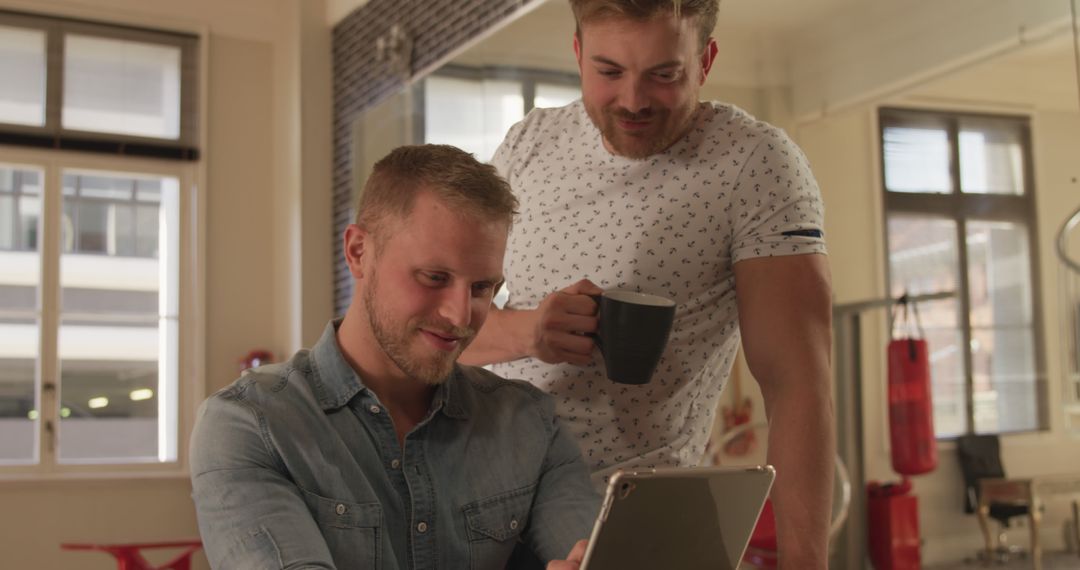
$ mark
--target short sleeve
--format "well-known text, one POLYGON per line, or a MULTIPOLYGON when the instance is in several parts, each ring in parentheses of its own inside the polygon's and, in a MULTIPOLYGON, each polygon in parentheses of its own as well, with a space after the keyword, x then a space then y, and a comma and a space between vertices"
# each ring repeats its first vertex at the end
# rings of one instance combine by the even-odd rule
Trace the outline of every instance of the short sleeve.
POLYGON ((782 130, 766 126, 766 130, 747 160, 743 165, 734 187, 729 215, 733 263, 749 258, 826 252, 824 237, 824 209, 818 185, 812 174, 806 156, 782 130))
POLYGON ((495 167, 499 174, 512 183, 512 170, 514 166, 512 163, 519 147, 524 129, 524 120, 512 126, 508 131, 502 142, 497 149, 490 163, 495 167))

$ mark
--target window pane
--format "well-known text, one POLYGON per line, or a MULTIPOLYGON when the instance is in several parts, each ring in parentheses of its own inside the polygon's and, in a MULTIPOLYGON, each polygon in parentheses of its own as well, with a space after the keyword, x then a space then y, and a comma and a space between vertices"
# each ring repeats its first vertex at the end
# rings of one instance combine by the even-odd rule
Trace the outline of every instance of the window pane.
POLYGON ((110 209, 108 204, 84 201, 77 204, 77 247, 79 252, 90 253, 107 253, 107 234, 109 227, 109 221, 110 209))
POLYGON ((967 226, 969 292, 971 308, 973 370, 976 432, 991 432, 1025 430, 1039 428, 1040 420, 1036 402, 1041 385, 1037 375, 1033 326, 1033 293, 1031 285, 1031 263, 1026 228, 1015 223, 970 221, 967 226))
MULTIPOLYGON (((897 297, 906 292, 913 295, 942 292, 956 291, 959 284, 956 224, 952 220, 904 215, 890 215, 888 221, 889 259, 892 296, 897 297)), ((958 299, 947 299, 939 301, 921 303, 918 308, 930 353, 935 429, 940 438, 965 432, 967 409, 965 390, 964 355, 958 299)), ((912 334, 897 327, 897 335, 912 334)))
POLYGON ((180 95, 180 68, 181 52, 180 47, 69 34, 65 36, 64 99, 61 125, 66 129, 93 131, 170 139, 179 139, 180 95))
POLYGON ((40 204, 38 196, 40 192, 39 183, 40 177, 37 171, 0 165, 0 250, 15 251, 35 251, 37 247, 38 221, 40 214, 40 204))
POLYGON ((160 180, 136 180, 137 194, 137 200, 141 201, 160 202, 161 184, 160 180))
MULTIPOLYGON (((40 259, 36 243, 31 247, 0 250, 0 464, 19 463, 33 463, 37 461, 37 437, 39 412, 36 401, 36 363, 39 352, 39 333, 37 301, 40 278, 40 259)), ((40 180, 39 172, 27 169, 0 165, 0 180, 12 181, 8 188, 17 190, 20 180, 40 180)), ((14 217, 19 213, 19 209, 0 206, 0 226, 13 227, 16 223, 14 217)), ((19 202, 38 198, 14 193, 2 193, 2 198, 9 198, 14 205, 16 195, 19 202)), ((13 239, 18 246, 18 233, 13 239)))
POLYGON ((33 171, 21 171, 20 182, 21 180, 21 192, 25 194, 41 195, 41 178, 40 173, 33 171))
POLYGON ((16 200, 15 195, 0 193, 0 250, 15 250, 17 242, 16 236, 17 232, 16 226, 17 222, 16 207, 16 200))
POLYGON ((155 258, 159 255, 158 249, 159 231, 159 208, 155 206, 140 205, 136 211, 137 216, 136 223, 136 248, 135 256, 155 258))
POLYGON ((62 181, 63 187, 63 195, 68 196, 74 196, 76 193, 76 186, 78 183, 78 176, 71 174, 65 174, 62 181))
MULTIPOLYGON (((63 462, 140 458, 152 459, 157 457, 158 438, 156 388, 157 384, 157 361, 109 361, 64 359, 62 366, 62 376, 60 458, 63 462)), ((103 333, 102 327, 73 327, 61 328, 66 341, 89 342, 85 335, 103 333)), ((149 337, 156 342, 156 329, 139 329, 130 333, 149 337)))
MULTIPOLYGON (((111 202, 65 195, 64 202, 77 204, 79 249, 62 254, 60 279, 62 304, 59 340, 61 420, 59 457, 61 462, 108 462, 116 459, 158 461, 175 459, 175 449, 160 446, 175 434, 176 338, 176 268, 178 254, 175 224, 166 228, 163 221, 178 217, 178 184, 175 179, 157 178, 161 203, 111 202), (83 255, 82 239, 90 234, 85 228, 83 218, 87 205, 104 208, 105 255, 83 255), (159 250, 158 235, 164 236, 159 258, 140 257, 143 247, 159 250), (153 233, 153 240, 145 247, 141 242, 141 233, 153 233)), ((138 178, 124 175, 80 173, 76 175, 125 182, 129 198, 138 178)))
POLYGON ((551 107, 560 107, 566 105, 575 101, 581 97, 580 87, 575 86, 544 83, 538 83, 536 87, 534 101, 534 107, 546 108, 551 107))
POLYGON ((521 82, 500 80, 470 80, 442 77, 430 77, 425 82, 425 142, 454 145, 474 154, 478 160, 489 161, 509 128, 524 117, 521 82))
POLYGON ((1040 427, 1038 404, 1042 383, 1034 376, 1035 362, 1033 334, 1031 327, 1006 328, 1001 327, 993 329, 973 329, 972 336, 973 375, 975 431, 979 433, 1033 430, 1040 427))
POLYGON ((95 198, 126 201, 132 200, 134 185, 134 181, 129 178, 123 178, 102 176, 80 175, 76 177, 79 195, 84 198, 95 198))
POLYGON ((18 241, 18 249, 36 251, 37 249, 37 238, 39 230, 38 226, 40 218, 40 200, 35 196, 29 196, 23 195, 19 197, 19 210, 18 214, 19 218, 18 234, 16 237, 18 241))
POLYGON ((136 252, 135 223, 135 214, 133 205, 114 205, 109 206, 114 218, 110 228, 109 242, 111 255, 122 256, 134 256, 136 252))
POLYGON ((45 122, 46 54, 46 36, 44 31, 6 26, 0 26, 0 79, 0 122, 38 126, 43 126, 45 122))
POLYGON ((961 187, 965 193, 1022 195, 1025 191, 1024 172, 1023 139, 1019 124, 1014 121, 987 119, 963 119, 960 124, 959 143, 961 187))
POLYGON ((950 157, 948 135, 944 127, 906 127, 891 126, 884 129, 884 165, 886 190, 896 192, 937 193, 950 193, 952 186, 949 173, 950 157))
POLYGON ((65 186, 64 207, 65 216, 62 231, 64 251, 76 250, 85 253, 102 253, 113 256, 135 256, 152 257, 156 256, 159 206, 161 198, 161 180, 148 181, 125 176, 115 176, 85 173, 69 173, 64 176, 65 186), (135 202, 136 187, 144 203, 135 202))
POLYGON ((30 358, 20 357, 7 342, 18 333, 37 341, 37 327, 32 324, 15 322, 11 320, 0 318, 0 339, 4 339, 4 344, 0 346, 0 435, 0 465, 35 463, 37 455, 36 451, 38 414, 35 398, 35 369, 36 353, 30 358))

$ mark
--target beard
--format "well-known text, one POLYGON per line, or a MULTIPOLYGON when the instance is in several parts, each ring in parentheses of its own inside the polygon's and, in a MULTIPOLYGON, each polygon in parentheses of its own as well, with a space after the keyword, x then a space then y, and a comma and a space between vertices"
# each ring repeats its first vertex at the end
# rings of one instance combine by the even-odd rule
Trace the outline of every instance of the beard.
MULTIPOLYGON (((379 309, 375 300, 378 283, 376 275, 372 273, 370 284, 363 297, 373 335, 385 355, 402 371, 410 377, 429 385, 439 385, 449 377, 458 358, 475 336, 476 331, 468 327, 457 327, 427 319, 415 319, 405 322, 379 309), (428 349, 429 354, 423 354, 422 348, 411 348, 421 334, 421 328, 459 338, 457 349, 453 351, 440 351, 432 347, 428 349)), ((420 340, 421 347, 426 343, 420 340)))
POLYGON ((635 113, 619 107, 597 107, 586 103, 585 108, 590 119, 599 130, 609 147, 618 155, 633 159, 643 159, 666 150, 685 134, 697 105, 691 104, 684 107, 668 108, 657 108, 651 107, 635 113), (618 120, 635 121, 648 121, 648 126, 637 131, 627 131, 618 126, 618 120))

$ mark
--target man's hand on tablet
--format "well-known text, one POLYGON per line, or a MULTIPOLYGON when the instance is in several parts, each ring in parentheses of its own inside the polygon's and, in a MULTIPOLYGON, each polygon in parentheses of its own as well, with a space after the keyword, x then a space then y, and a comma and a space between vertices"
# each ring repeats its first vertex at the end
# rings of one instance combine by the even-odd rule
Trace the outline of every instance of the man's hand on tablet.
POLYGON ((574 546, 568 555, 566 560, 556 560, 552 561, 547 565, 546 570, 578 570, 583 559, 588 544, 588 540, 580 540, 574 546))

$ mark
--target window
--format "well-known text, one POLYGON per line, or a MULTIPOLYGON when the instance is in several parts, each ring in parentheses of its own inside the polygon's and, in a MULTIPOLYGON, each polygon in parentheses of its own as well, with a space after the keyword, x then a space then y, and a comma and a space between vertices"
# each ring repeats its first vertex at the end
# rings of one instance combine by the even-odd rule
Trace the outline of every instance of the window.
POLYGON ((42 30, 0 25, 0 77, 10 78, 19 77, 20 81, 5 81, 0 84, 0 122, 34 126, 45 126, 46 62, 46 33, 42 30))
POLYGON ((196 171, 192 105, 194 37, 168 33, 0 12, 0 72, 9 80, 0 83, 0 144, 0 198, 0 474, 106 472, 118 465, 146 464, 137 470, 174 470, 178 465, 185 402, 195 399, 181 378, 197 381, 188 362, 194 350, 191 293, 195 289, 193 208, 196 171))
POLYGON ((111 170, 64 166, 65 162, 40 151, 41 163, 0 163, 3 203, 17 204, 0 212, 0 234, 7 236, 0 255, 0 355, 0 453, 0 464, 36 464, 43 461, 39 447, 43 436, 50 462, 61 465, 83 463, 176 462, 177 456, 179 314, 181 188, 190 181, 189 167, 182 163, 146 164, 109 160, 111 170))
POLYGON ((1001 433, 1045 429, 1045 386, 1037 280, 1035 210, 1030 163, 1029 125, 1027 118, 884 109, 880 110, 890 291, 893 296, 951 291, 956 297, 919 306, 930 350, 935 426, 939 438, 968 433, 1001 433))
POLYGON ((0 143, 131 155, 189 159, 197 159, 195 110, 196 90, 195 66, 197 39, 189 35, 0 11, 0 75, 6 79, 0 85, 0 143))
POLYGON ((489 161, 509 129, 534 107, 555 107, 565 105, 581 97, 577 76, 555 72, 534 70, 473 68, 460 66, 447 66, 424 80, 420 99, 423 105, 420 140, 428 143, 451 144, 472 153, 481 161, 489 161))

